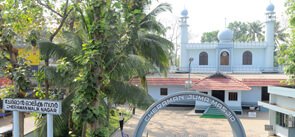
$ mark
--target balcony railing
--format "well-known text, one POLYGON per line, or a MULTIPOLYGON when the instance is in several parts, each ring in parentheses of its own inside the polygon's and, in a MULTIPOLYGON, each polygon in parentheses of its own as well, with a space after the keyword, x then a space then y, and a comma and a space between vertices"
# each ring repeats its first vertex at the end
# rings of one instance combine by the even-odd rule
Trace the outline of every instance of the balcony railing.
MULTIPOLYGON (((191 67, 191 72, 194 73, 214 73, 218 71, 220 72, 231 73, 281 73, 283 72, 283 68, 281 67, 250 67, 252 66, 239 67, 221 66, 217 67, 191 67)), ((176 68, 175 66, 174 68, 170 68, 170 72, 188 72, 189 70, 189 68, 187 67, 182 67, 176 68)))

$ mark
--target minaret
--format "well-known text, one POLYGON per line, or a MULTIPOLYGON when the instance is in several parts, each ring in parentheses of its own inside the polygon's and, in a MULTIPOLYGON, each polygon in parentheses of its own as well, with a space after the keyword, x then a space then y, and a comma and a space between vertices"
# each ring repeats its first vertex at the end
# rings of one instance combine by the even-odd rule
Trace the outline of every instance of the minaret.
POLYGON ((184 71, 188 70, 188 63, 189 57, 188 59, 187 51, 185 46, 188 42, 188 26, 187 22, 188 16, 188 12, 185 8, 181 13, 180 21, 181 41, 180 48, 181 52, 180 59, 180 68, 183 72, 184 71))
POLYGON ((266 20, 265 24, 266 28, 265 33, 265 41, 266 45, 265 56, 265 65, 266 69, 271 71, 274 65, 274 50, 275 42, 274 38, 275 34, 275 18, 274 5, 271 3, 267 6, 266 11, 266 20))

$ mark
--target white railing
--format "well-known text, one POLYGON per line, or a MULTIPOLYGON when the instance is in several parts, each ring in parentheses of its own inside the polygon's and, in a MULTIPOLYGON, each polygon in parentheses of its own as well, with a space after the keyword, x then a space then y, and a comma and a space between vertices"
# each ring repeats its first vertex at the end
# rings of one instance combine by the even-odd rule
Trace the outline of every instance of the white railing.
POLYGON ((212 42, 214 43, 191 43, 185 44, 186 49, 214 49, 219 46, 233 46, 235 48, 264 48, 268 45, 264 42, 236 42, 220 43, 216 43, 212 42))
MULTIPOLYGON (((253 66, 237 67, 224 66, 214 67, 205 67, 201 66, 203 67, 191 67, 191 73, 215 73, 219 68, 219 72, 234 73, 281 73, 283 72, 283 68, 281 67, 251 67, 253 66)), ((170 69, 170 72, 189 72, 189 68, 187 67, 181 67, 179 68, 175 67, 170 69)))

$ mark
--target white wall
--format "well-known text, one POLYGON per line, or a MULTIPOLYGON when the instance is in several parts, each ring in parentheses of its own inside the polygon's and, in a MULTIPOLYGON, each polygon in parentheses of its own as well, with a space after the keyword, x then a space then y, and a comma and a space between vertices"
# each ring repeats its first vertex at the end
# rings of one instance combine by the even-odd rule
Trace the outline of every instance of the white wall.
POLYGON ((216 49, 200 49, 196 50, 194 57, 193 67, 216 67, 216 49), (199 54, 202 52, 206 52, 208 55, 208 65, 199 65, 199 54))
POLYGON ((281 106, 285 108, 294 110, 295 108, 295 98, 291 98, 275 95, 271 94, 273 95, 271 95, 272 97, 272 102, 279 106, 281 106))
MULTIPOLYGON (((288 93, 292 95, 295 90, 290 88, 276 87, 269 87, 270 99, 270 103, 272 104, 276 104, 274 105, 279 106, 285 109, 294 110, 295 108, 295 98, 290 96, 288 96, 288 93)), ((290 128, 282 127, 276 124, 276 118, 275 120, 276 114, 276 112, 271 110, 270 111, 270 124, 273 125, 274 125, 276 134, 282 137, 293 137, 293 135, 289 135, 289 131, 293 130, 290 128)))
POLYGON ((261 101, 261 87, 251 87, 252 89, 248 91, 241 91, 242 95, 242 100, 240 101, 244 102, 257 103, 257 101, 261 101))
POLYGON ((237 106, 241 106, 241 91, 225 91, 225 102, 224 100, 225 104, 227 104, 229 106, 235 106, 233 107, 237 106), (237 92, 238 94, 238 100, 236 101, 229 101, 229 92, 237 92))
POLYGON ((263 51, 266 49, 262 48, 250 48, 252 49, 248 48, 250 49, 234 49, 234 53, 233 57, 234 57, 233 63, 233 67, 243 67, 241 66, 246 67, 264 67, 265 62, 264 57, 265 52, 263 51), (242 59, 243 53, 246 51, 250 51, 252 54, 252 65, 243 65, 242 59))
POLYGON ((280 126, 278 125, 276 125, 275 128, 276 132, 275 130, 276 135, 279 135, 281 137, 289 137, 288 134, 288 129, 280 126))
MULTIPOLYGON (((261 68, 266 67, 265 64, 265 57, 264 59, 265 53, 265 48, 234 48, 233 51, 229 51, 230 53, 230 66, 234 67, 232 68, 234 72, 261 72, 261 68), (243 58, 243 53, 246 51, 250 51, 252 54, 252 65, 244 65, 242 64, 243 58)), ((181 66, 184 67, 188 68, 188 61, 190 57, 194 57, 194 60, 191 65, 192 65, 192 68, 199 68, 203 71, 212 71, 212 69, 216 69, 217 65, 219 65, 218 55, 217 54, 216 56, 217 50, 219 55, 219 50, 221 50, 225 49, 230 50, 226 46, 223 48, 219 47, 214 49, 210 48, 206 49, 186 49, 186 55, 182 55, 183 58, 186 58, 182 61, 186 64, 181 66), (208 65, 199 65, 199 54, 202 52, 207 52, 208 54, 208 65), (212 68, 210 69, 204 70, 201 68, 212 68)), ((195 46, 199 46, 201 45, 197 45, 195 46)))
POLYGON ((166 96, 161 96, 160 93, 160 88, 168 88, 168 95, 181 91, 184 91, 185 89, 185 87, 183 86, 174 86, 170 85, 172 86, 166 85, 168 86, 148 86, 148 93, 156 100, 158 100, 166 96))

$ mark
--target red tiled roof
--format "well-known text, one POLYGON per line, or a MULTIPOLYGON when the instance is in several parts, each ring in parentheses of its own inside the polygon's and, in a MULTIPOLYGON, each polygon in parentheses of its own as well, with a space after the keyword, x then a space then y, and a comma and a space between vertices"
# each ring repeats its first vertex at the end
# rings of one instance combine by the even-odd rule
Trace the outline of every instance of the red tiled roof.
POLYGON ((250 86, 274 86, 285 85, 285 84, 281 82, 286 79, 243 79, 242 82, 247 85, 250 86))
MULTIPOLYGON (((209 90, 250 90, 250 86, 273 86, 284 85, 284 84, 280 82, 286 79, 276 79, 260 78, 262 79, 256 78, 244 78, 241 80, 236 79, 232 76, 224 75, 221 76, 223 77, 212 77, 213 75, 200 79, 202 78, 191 78, 191 79, 195 85, 193 85, 192 89, 199 89, 208 90, 210 89, 208 88, 213 88, 209 90)), ((185 81, 189 79, 187 78, 175 78, 170 77, 166 78, 160 77, 155 78, 148 77, 147 80, 147 84, 150 86, 173 85, 184 86, 185 81)), ((130 83, 136 84, 140 84, 140 80, 138 79, 134 79, 130 81, 132 82, 130 83)))
POLYGON ((0 79, 0 87, 10 84, 11 84, 11 80, 7 78, 3 77, 1 78, 0 79))
POLYGON ((198 90, 201 91, 218 90, 251 90, 251 88, 242 82, 238 80, 228 76, 222 75, 224 74, 217 73, 213 75, 205 78, 201 80, 194 85, 193 85, 192 89, 198 90))
MULTIPOLYGON (((187 79, 189 78, 147 78, 147 84, 150 85, 154 85, 152 86, 159 85, 178 85, 183 86, 185 85, 185 81, 189 80, 187 79)), ((140 80, 138 79, 133 79, 131 82, 134 84, 139 84, 140 82, 140 80)), ((191 79, 193 83, 195 83, 199 81, 199 79, 191 78, 193 79, 191 79)))

